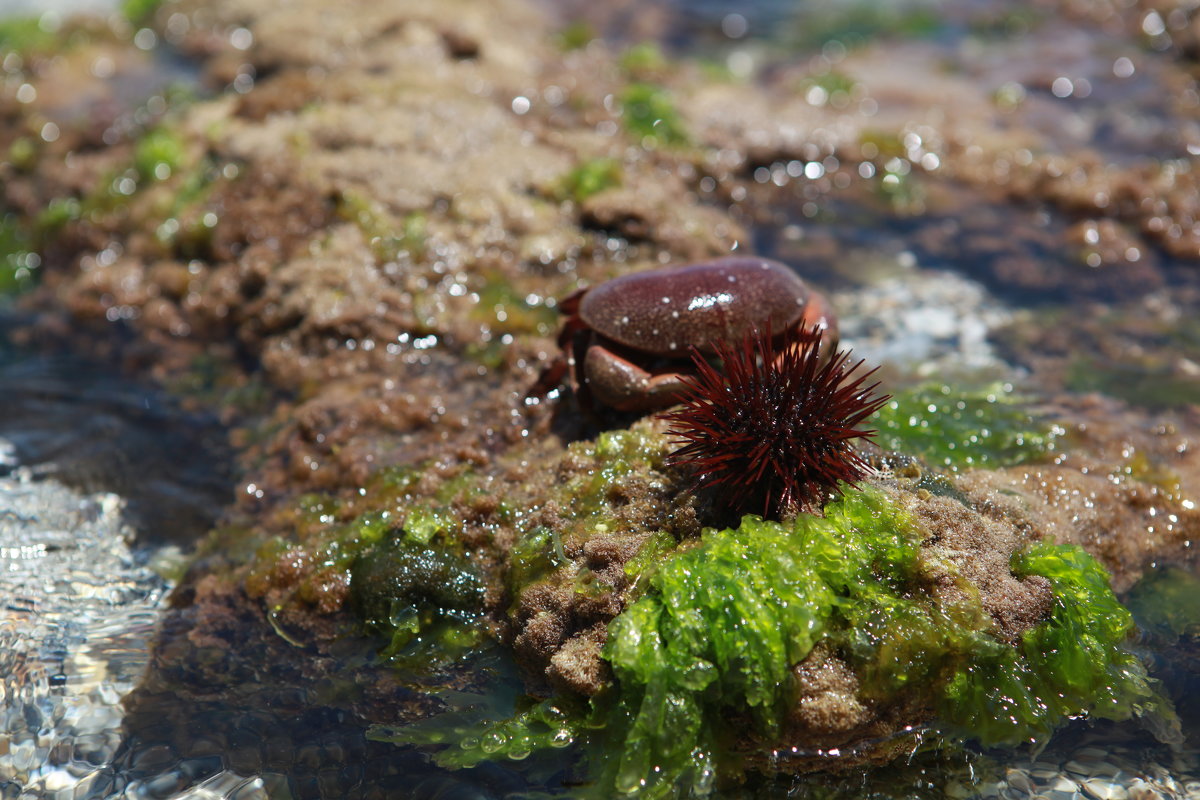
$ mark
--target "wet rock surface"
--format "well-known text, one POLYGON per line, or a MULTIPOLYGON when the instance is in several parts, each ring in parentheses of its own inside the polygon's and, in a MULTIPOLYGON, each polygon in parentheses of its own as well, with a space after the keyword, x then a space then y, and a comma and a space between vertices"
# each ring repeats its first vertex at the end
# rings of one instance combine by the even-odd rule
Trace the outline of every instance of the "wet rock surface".
MULTIPOLYGON (((525 3, 347 3, 185 0, 162 7, 149 24, 173 48, 193 59, 213 95, 188 103, 132 101, 153 91, 153 68, 118 24, 60 58, 30 56, 5 66, 0 151, 27 155, 0 164, 4 207, 38 222, 41 284, 20 302, 35 316, 13 339, 116 360, 222 417, 236 445, 236 495, 175 593, 144 684, 134 696, 114 793, 164 773, 145 753, 201 765, 172 777, 177 791, 222 772, 286 774, 297 796, 381 796, 403 783, 407 760, 386 767, 388 747, 362 737, 364 725, 422 717, 439 706, 373 660, 354 609, 350 553, 368 547, 367 514, 391 515, 384 529, 446 543, 480 576, 481 626, 513 652, 531 692, 595 695, 613 680, 603 653, 608 625, 644 587, 628 569, 660 533, 687 548, 713 519, 704 499, 681 494, 682 476, 649 458, 604 484, 580 509, 561 487, 582 487, 608 463, 587 444, 629 418, 583 415, 567 392, 530 407, 521 400, 556 347, 556 297, 635 269, 753 249, 770 250, 834 295, 846 339, 898 384, 981 372, 1026 386, 1066 436, 1046 459, 990 469, 913 468, 954 495, 928 497, 903 468, 887 473, 948 563, 968 579, 1004 641, 1015 641, 1048 613, 1048 585, 1007 571, 1011 554, 1041 538, 1080 544, 1102 560, 1122 593, 1163 562, 1194 567, 1199 526, 1196 450, 1198 235, 1193 153, 1200 145, 1188 18, 1142 4, 1103 12, 1070 7, 998 32, 962 9, 949 19, 981 30, 943 42, 875 40, 788 60, 743 50, 771 66, 748 83, 736 50, 719 78, 691 63, 628 59, 601 42, 565 49, 542 11, 525 3), (557 560, 521 573, 513 553, 530 531, 545 531, 557 560), (336 730, 319 743, 262 732, 306 728, 336 730), (95 101, 96 64, 122 91, 95 101), (1141 50, 1139 35, 1155 41, 1171 32, 1169 47, 1141 50), (177 691, 192 699, 160 719, 177 691), (343 685, 334 676, 355 658, 343 685)), ((820 748, 880 739, 927 718, 927 709, 871 707, 838 655, 817 651, 794 668, 800 690, 788 743, 820 748)), ((474 678, 450 664, 438 676, 446 688, 469 690, 474 678)), ((403 591, 358 604, 385 618, 403 591)), ((647 419, 633 430, 653 437, 660 423, 647 419)), ((662 8, 637 23, 671 18, 662 8)))

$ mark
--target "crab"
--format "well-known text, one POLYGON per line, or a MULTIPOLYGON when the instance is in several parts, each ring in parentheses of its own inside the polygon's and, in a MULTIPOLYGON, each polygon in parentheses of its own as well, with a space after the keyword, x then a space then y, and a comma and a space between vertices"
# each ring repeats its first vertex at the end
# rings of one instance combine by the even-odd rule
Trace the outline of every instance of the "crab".
POLYGON ((826 297, 809 289, 791 268, 772 259, 738 256, 632 273, 574 293, 560 301, 560 309, 567 317, 557 339, 564 353, 544 371, 527 398, 543 397, 569 374, 582 405, 589 408, 597 405, 625 412, 648 412, 676 404, 685 387, 682 377, 693 373, 692 348, 709 355, 717 343, 739 341, 755 330, 770 330, 782 338, 800 330, 807 336, 821 335, 822 352, 831 352, 836 346, 836 320, 826 297))

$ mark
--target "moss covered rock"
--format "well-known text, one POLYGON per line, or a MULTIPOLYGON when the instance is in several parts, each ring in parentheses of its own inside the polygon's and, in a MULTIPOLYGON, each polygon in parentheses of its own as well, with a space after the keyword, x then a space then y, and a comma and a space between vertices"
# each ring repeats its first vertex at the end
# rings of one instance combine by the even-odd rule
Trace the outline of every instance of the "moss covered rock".
MULTIPOLYGON (((537 747, 563 747, 568 739, 610 755, 597 763, 592 785, 597 791, 651 797, 704 795, 718 785, 742 780, 746 769, 793 770, 846 767, 888 759, 924 740, 977 740, 990 746, 1044 738, 1069 718, 1086 715, 1117 720, 1147 714, 1169 729, 1172 713, 1150 684, 1140 661, 1125 647, 1133 620, 1111 592, 1103 567, 1077 547, 1031 542, 953 500, 910 495, 878 486, 846 493, 820 516, 804 515, 783 524, 748 516, 735 528, 706 531, 698 541, 663 549, 645 566, 643 592, 609 623, 602 655, 612 668, 612 681, 585 704, 566 696, 476 729, 469 740, 437 754, 445 766, 470 766, 484 759, 524 758, 537 747), (510 743, 486 753, 472 744, 490 737, 510 743), (985 580, 999 558, 1004 574, 985 580)), ((418 729, 397 736, 410 743, 447 743, 418 729)))
POLYGON ((391 537, 359 554, 351 568, 350 597, 355 609, 368 626, 387 637, 388 641, 382 652, 386 656, 415 655, 417 650, 425 656, 435 655, 442 658, 453 655, 477 641, 470 624, 482 614, 485 587, 479 572, 464 558, 443 547, 432 546, 412 537, 391 537))

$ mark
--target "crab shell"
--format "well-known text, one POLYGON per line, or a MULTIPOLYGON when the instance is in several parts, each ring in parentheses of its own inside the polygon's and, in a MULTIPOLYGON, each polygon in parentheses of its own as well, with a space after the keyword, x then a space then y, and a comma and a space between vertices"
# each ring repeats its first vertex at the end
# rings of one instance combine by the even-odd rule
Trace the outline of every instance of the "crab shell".
POLYGON ((750 257, 729 257, 707 262, 629 274, 588 289, 565 302, 577 307, 568 328, 572 332, 575 381, 599 404, 625 411, 643 411, 672 405, 684 387, 680 376, 690 371, 690 347, 709 353, 716 342, 739 341, 757 328, 783 333, 801 325, 823 331, 823 347, 833 348, 837 325, 828 303, 821 294, 812 292, 790 268, 774 260, 750 257))

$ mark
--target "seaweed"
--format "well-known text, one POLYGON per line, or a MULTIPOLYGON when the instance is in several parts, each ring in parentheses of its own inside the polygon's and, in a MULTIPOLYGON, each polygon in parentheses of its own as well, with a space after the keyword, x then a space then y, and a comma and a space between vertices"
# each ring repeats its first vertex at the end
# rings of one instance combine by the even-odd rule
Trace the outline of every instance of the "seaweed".
MULTIPOLYGON (((353 502, 318 494, 302 495, 289 510, 279 514, 293 530, 293 542, 276 537, 260 546, 246 575, 245 586, 251 597, 269 597, 275 612, 289 606, 314 607, 328 613, 342 608, 344 600, 366 632, 381 638, 378 655, 412 677, 467 656, 488 638, 483 621, 485 578, 468 556, 462 540, 465 522, 455 509, 481 491, 482 477, 469 469, 442 481, 436 490, 418 500, 414 493, 422 480, 426 466, 382 469, 363 490, 374 498, 366 512, 353 502)), ((491 511, 498 520, 506 517, 508 508, 500 502, 491 511)))
POLYGON ((602 191, 622 185, 622 171, 620 163, 616 159, 606 158, 596 158, 584 162, 567 173, 559 181, 556 192, 559 197, 573 200, 578 203, 602 191))
POLYGON ((1139 658, 1124 645, 1134 628, 1132 615, 1113 594, 1105 568, 1078 546, 1043 542, 1014 557, 1013 568, 1016 575, 1041 575, 1050 581, 1055 599, 1049 619, 1024 634, 1018 648, 982 639, 967 665, 947 684, 939 706, 943 720, 987 744, 1012 744, 1046 737, 1067 718, 1084 714, 1118 721, 1144 715, 1162 739, 1178 738, 1178 723, 1168 701, 1160 695, 1139 658))
POLYGON ((396 261, 403 256, 415 260, 422 258, 426 253, 429 235, 426 215, 419 211, 411 212, 398 222, 374 200, 357 192, 344 192, 338 197, 337 212, 340 217, 357 225, 369 243, 380 263, 396 261))
POLYGON ((164 0, 121 0, 120 10, 127 20, 137 25, 148 24, 158 10, 163 4, 164 0))
POLYGON ((1054 451, 1058 437, 1064 433, 1063 429, 1030 413, 1023 400, 1010 385, 997 383, 980 389, 961 391, 942 384, 927 384, 895 392, 892 399, 869 421, 879 428, 875 440, 880 447, 920 456, 932 465, 954 469, 970 467, 1000 467, 1035 461, 1054 451))
POLYGON ((502 760, 523 761, 538 752, 561 750, 574 744, 582 732, 582 721, 585 716, 585 705, 575 698, 537 700, 523 695, 514 702, 515 711, 511 716, 497 717, 497 703, 472 703, 460 709, 401 727, 378 726, 368 734, 373 739, 411 745, 453 745, 439 754, 438 765, 450 768, 470 768, 485 762, 502 760))
POLYGON ((622 116, 626 130, 644 145, 685 145, 690 138, 677 109, 669 93, 665 88, 647 83, 633 83, 628 86, 621 96, 622 116))
POLYGON ((925 568, 916 524, 876 491, 849 492, 827 508, 825 517, 801 515, 790 528, 746 516, 738 529, 708 532, 702 546, 675 556, 651 578, 652 590, 611 624, 608 652, 630 715, 623 733, 615 786, 619 791, 672 786, 683 776, 706 776, 713 768, 713 754, 721 752, 729 718, 748 718, 752 740, 777 742, 793 691, 790 669, 824 638, 845 658, 859 678, 862 696, 891 703, 906 693, 936 706, 943 731, 988 745, 1011 744, 1046 736, 1070 717, 1085 714, 1117 720, 1154 712, 1170 719, 1170 710, 1152 687, 1141 663, 1124 645, 1133 623, 1110 589, 1105 569, 1078 547, 1041 543, 1013 558, 1016 575, 1041 575, 1050 581, 1056 599, 1049 619, 1027 632, 1016 647, 992 637, 989 619, 975 603, 942 604, 916 590, 925 568))
POLYGON ((649 796, 671 796, 679 786, 702 791, 711 783, 719 754, 728 750, 728 719, 746 716, 754 736, 777 741, 794 691, 791 670, 824 636, 839 635, 848 646, 866 649, 880 641, 865 628, 853 629, 847 624, 852 618, 861 623, 874 611, 886 611, 885 597, 894 607, 904 603, 899 593, 916 566, 918 536, 911 523, 879 493, 847 491, 842 500, 827 505, 825 518, 802 514, 791 526, 745 516, 738 528, 707 532, 701 545, 678 554, 658 566, 648 593, 612 622, 606 651, 619 684, 618 713, 614 714, 608 732, 621 744, 612 778, 614 787, 622 793, 642 792, 649 796))
POLYGON ((668 65, 667 60, 659 46, 652 42, 640 42, 630 46, 621 56, 619 60, 619 65, 626 74, 635 78, 641 78, 664 71, 668 65))
POLYGON ((145 182, 166 180, 174 173, 179 171, 187 159, 187 143, 179 133, 166 127, 155 127, 144 134, 135 144, 133 165, 139 180, 145 182))
POLYGON ((1190 373, 1179 369, 1180 353, 1151 353, 1120 360, 1106 359, 1084 356, 1076 357, 1068 366, 1065 373, 1066 385, 1072 391, 1081 393, 1098 392, 1121 400, 1134 406, 1154 410, 1189 407, 1200 393, 1200 380, 1190 373))
POLYGON ((599 36, 591 25, 585 21, 575 21, 563 28, 558 35, 559 46, 565 52, 583 49, 599 36))
POLYGON ((24 58, 37 54, 46 54, 65 48, 71 41, 60 34, 55 15, 30 16, 16 15, 0 19, 0 51, 6 54, 13 53, 24 58))
MULTIPOLYGON (((549 576, 568 562, 562 542, 569 538, 581 542, 596 534, 620 532, 624 527, 614 515, 613 494, 621 491, 620 486, 632 473, 661 470, 669 447, 667 438, 643 428, 605 431, 593 442, 578 442, 569 446, 569 458, 591 466, 582 469, 559 485, 551 496, 551 501, 561 508, 566 524, 559 532, 538 525, 521 531, 509 559, 508 585, 516 598, 526 587, 549 576)), ((662 531, 650 533, 650 540, 660 543, 666 538, 674 546, 674 538, 662 531)), ((659 556, 669 548, 663 547, 655 551, 659 556)))
POLYGON ((432 546, 413 537, 394 535, 360 553, 350 568, 350 596, 354 609, 369 629, 384 636, 386 642, 379 655, 398 663, 419 663, 431 658, 438 661, 453 660, 479 643, 481 631, 472 624, 480 617, 483 604, 484 586, 481 576, 466 559, 447 548, 432 546))
POLYGON ((1180 567, 1166 567, 1147 573, 1130 591, 1126 601, 1141 630, 1158 641, 1173 644, 1183 638, 1200 639, 1200 576, 1180 567))
POLYGON ((433 756, 444 767, 470 766, 486 758, 520 760, 540 745, 561 748, 571 739, 576 754, 609 754, 592 761, 590 792, 648 797, 704 796, 723 782, 741 780, 745 767, 738 754, 787 742, 789 711, 798 690, 793 668, 820 643, 839 655, 858 677, 861 697, 898 708, 935 708, 939 716, 932 724, 949 742, 975 738, 987 746, 1043 738, 1070 718, 1085 715, 1119 720, 1135 716, 1158 717, 1169 730, 1173 712, 1148 679, 1139 659, 1124 645, 1133 623, 1110 589, 1105 569, 1078 547, 1042 543, 1014 556, 1012 566, 1017 575, 1041 575, 1049 581, 1056 599, 1049 617, 1013 644, 997 638, 976 594, 963 592, 952 602, 926 590, 924 579, 935 570, 921 546, 925 531, 879 489, 845 490, 840 499, 826 506, 824 516, 802 515, 786 524, 745 516, 737 528, 706 531, 698 545, 659 553, 661 542, 647 543, 651 568, 644 594, 611 622, 605 652, 616 680, 587 704, 559 698, 463 732, 463 738, 435 741, 404 733, 410 743, 450 745, 433 756), (487 749, 478 743, 501 734, 506 744, 487 749))
POLYGON ((2 215, 0 219, 0 298, 20 293, 32 287, 36 281, 41 263, 41 258, 25 228, 13 215, 2 215))

